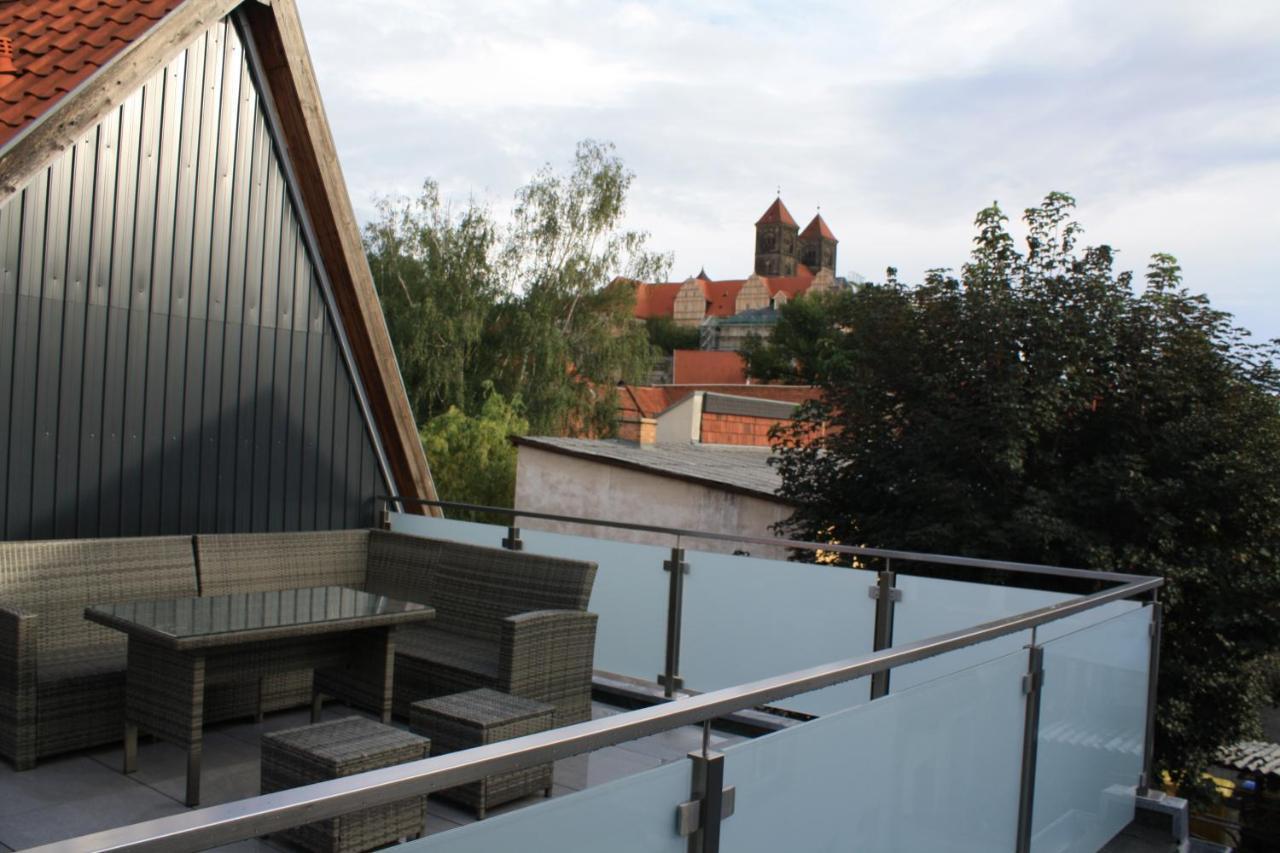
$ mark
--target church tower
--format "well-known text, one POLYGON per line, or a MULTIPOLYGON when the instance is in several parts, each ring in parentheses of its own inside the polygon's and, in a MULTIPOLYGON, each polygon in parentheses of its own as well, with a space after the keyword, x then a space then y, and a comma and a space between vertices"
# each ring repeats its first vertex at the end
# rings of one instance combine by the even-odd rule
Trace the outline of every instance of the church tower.
POLYGON ((756 238, 755 273, 764 276, 790 276, 795 274, 797 255, 799 245, 798 226, 779 197, 756 223, 756 238))
POLYGON ((834 273, 836 261, 836 249, 838 241, 820 215, 818 213, 799 236, 799 251, 800 261, 815 273, 821 270, 829 270, 834 273))

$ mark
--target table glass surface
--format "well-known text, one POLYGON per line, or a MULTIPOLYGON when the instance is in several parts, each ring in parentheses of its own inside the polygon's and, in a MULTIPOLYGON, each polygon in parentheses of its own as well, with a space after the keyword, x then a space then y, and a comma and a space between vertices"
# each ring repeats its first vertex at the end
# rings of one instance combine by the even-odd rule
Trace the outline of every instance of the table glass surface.
POLYGON ((265 591, 154 601, 142 601, 97 605, 88 609, 93 612, 179 639, 256 630, 352 620, 359 620, 432 609, 426 605, 398 600, 345 587, 330 586, 276 591, 265 591))

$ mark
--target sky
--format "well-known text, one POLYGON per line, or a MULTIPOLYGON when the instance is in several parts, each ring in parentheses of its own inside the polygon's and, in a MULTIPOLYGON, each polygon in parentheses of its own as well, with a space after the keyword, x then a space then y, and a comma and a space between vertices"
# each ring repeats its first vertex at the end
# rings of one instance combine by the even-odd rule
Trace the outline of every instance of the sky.
POLYGON ((959 267, 970 249, 975 213, 996 199, 1014 219, 1052 190, 1072 193, 1088 243, 1106 243, 1119 250, 1119 268, 1143 272, 1151 252, 1166 251, 1180 259, 1186 283, 1263 339, 1280 334, 1280 2, 1102 2, 1053 0, 949 3, 926 0, 883 2, 593 2, 450 0, 299 0, 301 15, 353 204, 362 223, 372 217, 377 196, 414 193, 425 178, 434 178, 449 199, 487 201, 499 212, 542 164, 566 169, 579 139, 610 140, 634 175, 626 226, 650 232, 652 249, 674 253, 674 281, 703 269, 713 278, 741 278, 752 271, 755 222, 779 190, 802 228, 818 209, 840 241, 836 273, 880 280, 889 265, 910 282, 932 267, 959 267))

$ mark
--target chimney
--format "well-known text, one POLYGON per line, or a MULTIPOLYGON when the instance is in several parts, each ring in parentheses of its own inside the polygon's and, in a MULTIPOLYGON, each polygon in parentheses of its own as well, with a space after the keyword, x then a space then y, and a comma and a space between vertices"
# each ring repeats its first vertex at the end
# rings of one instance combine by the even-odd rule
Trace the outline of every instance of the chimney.
POLYGON ((618 425, 617 437, 621 440, 629 441, 642 446, 651 445, 656 442, 657 432, 657 421, 652 418, 641 416, 636 419, 621 420, 618 425))
POLYGON ((6 37, 0 37, 0 87, 2 87, 10 81, 18 76, 18 70, 13 63, 12 54, 12 43, 10 38, 6 37))

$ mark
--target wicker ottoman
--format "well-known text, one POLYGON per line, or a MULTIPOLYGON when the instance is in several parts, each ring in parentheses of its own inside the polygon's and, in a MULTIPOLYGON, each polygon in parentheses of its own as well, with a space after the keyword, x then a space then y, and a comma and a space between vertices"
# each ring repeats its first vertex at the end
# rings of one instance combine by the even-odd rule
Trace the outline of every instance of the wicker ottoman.
MULTIPOLYGON (((262 735, 261 743, 261 793, 266 793, 345 776, 427 757, 431 745, 428 739, 361 717, 349 717, 262 735)), ((301 847, 321 853, 344 853, 368 850, 423 833, 425 795, 293 828, 278 835, 301 847)))
MULTIPOLYGON (((482 688, 447 696, 415 702, 411 706, 411 730, 430 738, 436 755, 471 748, 548 730, 554 726, 555 707, 549 704, 509 695, 487 688, 482 688)), ((545 765, 487 777, 480 781, 438 792, 442 796, 474 808, 479 819, 483 819, 488 808, 534 793, 551 794, 553 764, 545 765)))

